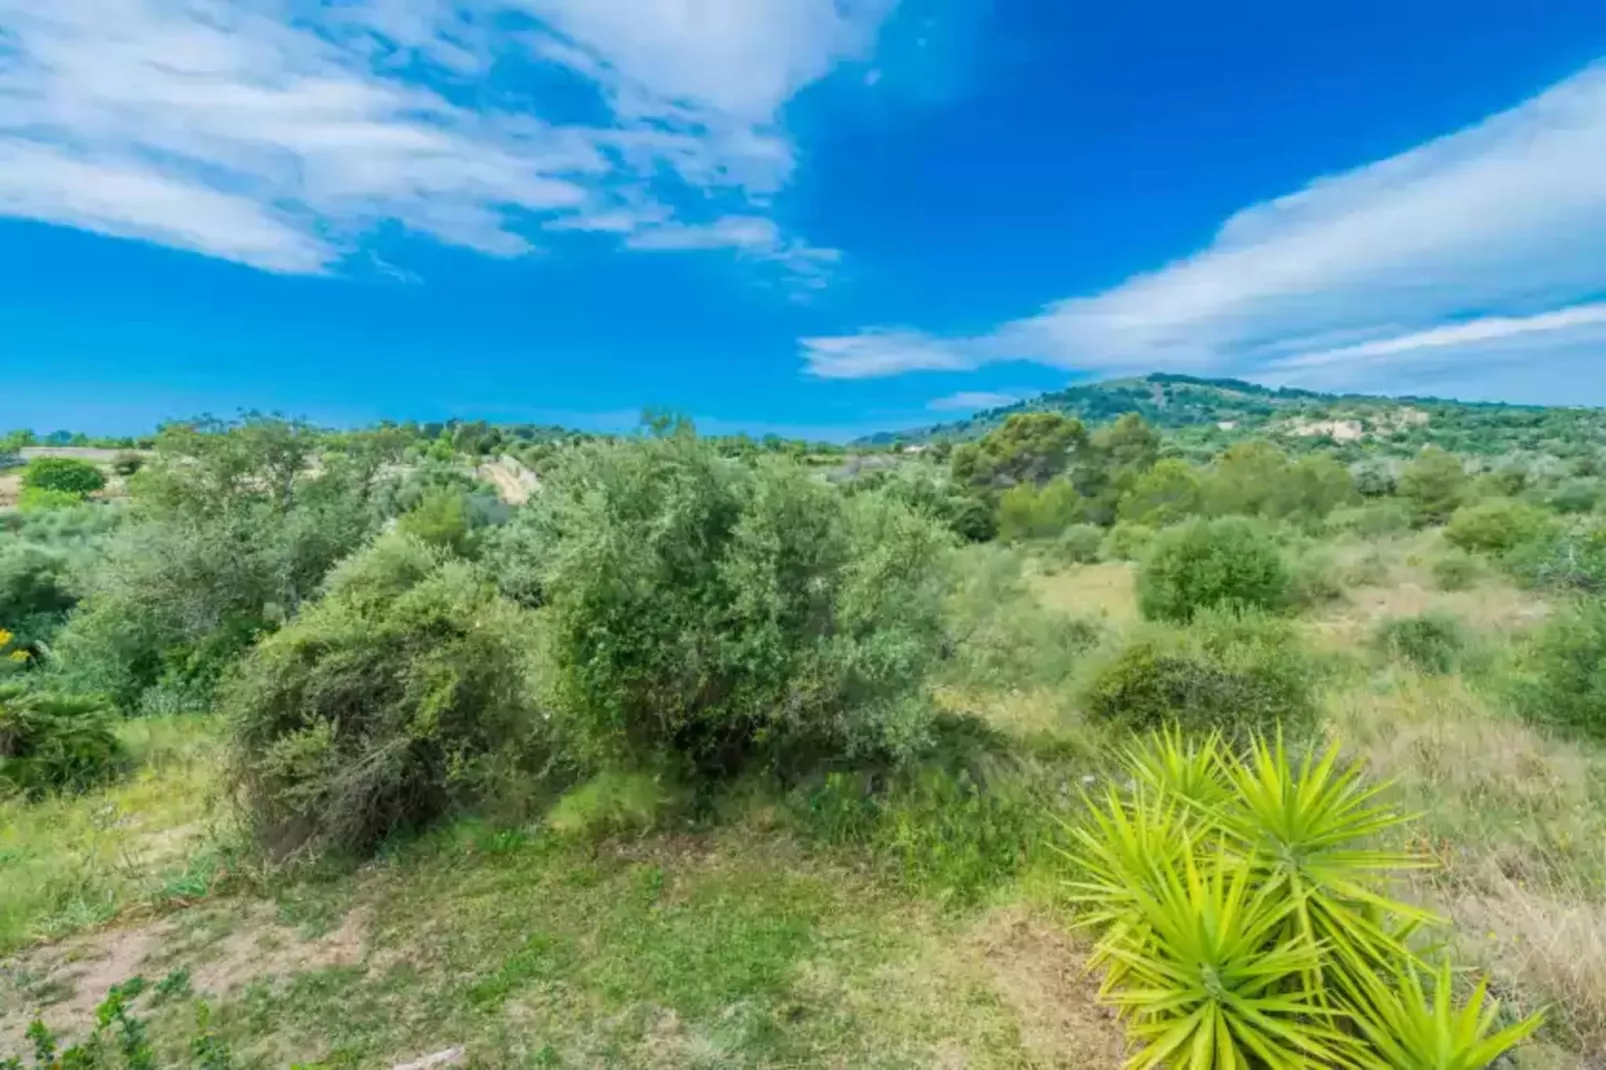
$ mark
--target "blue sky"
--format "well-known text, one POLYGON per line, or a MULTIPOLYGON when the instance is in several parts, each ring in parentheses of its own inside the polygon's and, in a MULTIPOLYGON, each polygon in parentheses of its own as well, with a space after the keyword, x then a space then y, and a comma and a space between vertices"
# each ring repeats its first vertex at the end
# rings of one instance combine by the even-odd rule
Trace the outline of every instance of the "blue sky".
POLYGON ((334 423, 455 416, 624 428, 644 405, 691 413, 704 428, 832 437, 932 421, 1089 377, 1169 370, 1333 389, 1606 405, 1606 7, 1597 0, 1349 0, 1339 5, 1036 0, 0 0, 0 425, 126 432, 195 412, 271 408, 334 423))

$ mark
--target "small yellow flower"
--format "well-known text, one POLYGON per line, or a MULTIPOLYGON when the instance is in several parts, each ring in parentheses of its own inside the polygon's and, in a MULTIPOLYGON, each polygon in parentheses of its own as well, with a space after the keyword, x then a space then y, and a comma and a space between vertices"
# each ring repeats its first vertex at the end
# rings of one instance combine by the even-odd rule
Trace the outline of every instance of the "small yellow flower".
POLYGON ((13 638, 13 633, 10 632, 3 628, 0 628, 0 649, 8 645, 13 638))
POLYGON ((15 663, 26 663, 30 658, 30 653, 26 650, 19 649, 7 655, 8 660, 15 663))

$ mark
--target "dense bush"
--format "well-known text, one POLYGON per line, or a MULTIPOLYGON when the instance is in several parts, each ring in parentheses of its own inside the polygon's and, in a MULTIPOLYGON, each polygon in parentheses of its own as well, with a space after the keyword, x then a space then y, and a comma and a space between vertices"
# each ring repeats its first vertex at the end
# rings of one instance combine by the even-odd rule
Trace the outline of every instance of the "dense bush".
POLYGON ((125 478, 135 474, 145 465, 145 456, 131 451, 124 451, 118 453, 113 460, 111 466, 113 473, 125 478))
POLYGON ((22 482, 24 489, 33 489, 64 492, 81 497, 103 490, 107 481, 105 474, 96 466, 86 461, 69 457, 41 457, 32 461, 23 473, 22 482))
POLYGON ((1501 564, 1520 583, 1533 587, 1562 589, 1594 594, 1606 592, 1606 527, 1588 526, 1569 530, 1553 527, 1546 534, 1518 545, 1504 555, 1501 564))
POLYGON ((1291 556, 1288 567, 1289 575, 1288 601, 1291 606, 1303 609, 1313 609, 1344 601, 1346 594, 1340 571, 1331 553, 1323 547, 1307 544, 1291 556))
POLYGON ((1460 620, 1446 613, 1430 612, 1416 616, 1386 619, 1379 624, 1373 636, 1374 645, 1387 656, 1407 662, 1424 672, 1442 674, 1453 672, 1458 668, 1468 645, 1466 630, 1460 620))
POLYGON ((730 770, 757 760, 782 760, 807 753, 908 756, 927 740, 933 718, 921 687, 941 648, 946 557, 952 538, 930 519, 876 493, 844 495, 794 463, 770 457, 750 466, 723 459, 712 445, 678 429, 651 438, 577 446, 550 463, 546 487, 500 535, 491 558, 496 576, 521 598, 536 590, 546 604, 561 718, 573 743, 598 760, 642 760, 672 752, 703 772, 730 770))
POLYGON ((1327 518, 1327 529, 1334 532, 1354 534, 1363 537, 1370 538, 1402 532, 1411 527, 1411 515, 1404 504, 1391 500, 1380 500, 1334 510, 1327 518))
POLYGON ((1398 495, 1409 508, 1413 523, 1419 526, 1445 523, 1465 502, 1470 490, 1470 482, 1462 461, 1454 455, 1436 446, 1429 446, 1400 473, 1397 488, 1398 495))
POLYGON ((1518 689, 1518 706, 1525 717, 1535 722, 1555 726, 1588 738, 1606 739, 1606 600, 1587 598, 1549 620, 1540 631, 1531 650, 1530 676, 1518 689))
POLYGON ((1288 605, 1291 579, 1275 541, 1261 527, 1242 517, 1226 517, 1208 521, 1199 520, 1161 533, 1143 561, 1138 582, 1139 607, 1147 618, 1186 623, 1201 609, 1228 605, 1274 611, 1288 605))
POLYGON ((1086 564, 1095 562, 1099 559, 1101 548, 1105 538, 1105 530, 1095 525, 1085 524, 1074 524, 1064 530, 1054 542, 1053 554, 1057 560, 1070 564, 1086 564))
POLYGON ((1506 553, 1521 544, 1545 537, 1555 526, 1554 518, 1542 509, 1509 499, 1491 499, 1457 509, 1444 530, 1445 540, 1462 550, 1498 555, 1506 553))
POLYGON ((84 496, 75 492, 43 487, 24 487, 18 499, 18 510, 26 514, 38 514, 61 510, 69 510, 83 505, 85 501, 84 496))
POLYGON ((70 577, 70 558, 65 552, 13 537, 0 537, 0 629, 12 633, 16 646, 35 650, 51 640, 76 602, 70 577))
POLYGON ((113 730, 111 717, 102 703, 89 699, 69 697, 34 689, 17 682, 0 682, 0 788, 35 796, 54 791, 83 789, 114 775, 121 767, 125 754, 113 730))
POLYGON ((1312 666, 1290 625, 1265 615, 1202 611, 1187 629, 1149 625, 1092 675, 1083 697, 1088 712, 1100 721, 1126 729, 1147 730, 1176 725, 1193 732, 1216 730, 1238 742, 1255 733, 1285 729, 1294 735, 1309 732, 1316 719, 1312 666))
POLYGON ((1588 513, 1596 507, 1601 497, 1601 482, 1596 479, 1573 479, 1559 486, 1547 499, 1547 504, 1558 513, 1573 514, 1588 513))
POLYGON ((391 534, 340 566, 330 577, 328 591, 294 622, 255 646, 219 696, 232 728, 235 777, 258 839, 275 854, 328 849, 368 850, 394 831, 419 827, 486 794, 501 774, 538 760, 543 752, 531 689, 529 620, 468 564, 451 560, 407 534, 391 534))
POLYGON ((1123 521, 1116 524, 1109 531, 1101 547, 1101 558, 1111 561, 1135 561, 1141 559, 1153 544, 1156 532, 1147 526, 1123 521))
POLYGON ((1065 479, 1055 479, 1039 487, 1027 483, 1010 489, 999 498, 997 535, 1002 540, 1008 542, 1030 539, 1048 539, 1058 535, 1082 516, 1083 504, 1081 497, 1065 479))
POLYGON ((319 434, 299 425, 253 417, 237 425, 169 426, 158 441, 158 457, 133 479, 135 497, 132 517, 108 540, 95 568, 85 571, 84 602, 57 638, 59 668, 74 688, 108 695, 127 713, 156 708, 204 706, 220 674, 256 638, 294 615, 303 601, 315 594, 332 565, 365 544, 383 521, 375 499, 381 467, 388 455, 383 449, 322 452, 319 434))
POLYGON ((1386 787, 1365 784, 1360 766, 1341 762, 1336 744, 1302 759, 1260 740, 1245 759, 1170 734, 1133 750, 1126 766, 1131 789, 1089 801, 1087 820, 1072 831, 1070 887, 1083 924, 1099 932, 1091 964, 1107 969, 1100 997, 1123 1013, 1133 1048, 1131 1065, 1193 1068, 1345 1066, 1363 1070, 1483 1070, 1541 1026, 1539 1014, 1504 1027, 1481 981, 1458 1009, 1450 964, 1431 971, 1432 986, 1422 984, 1423 964, 1399 935, 1434 919, 1418 908, 1389 898, 1394 875, 1424 864, 1416 855, 1377 847, 1378 835, 1402 828, 1407 820, 1381 802, 1386 787))
POLYGON ((1169 458, 1160 461, 1136 480, 1133 486, 1122 498, 1119 507, 1119 515, 1124 522, 1149 526, 1164 526, 1180 522, 1200 512, 1203 505, 1203 492, 1200 478, 1194 467, 1179 459, 1169 458))

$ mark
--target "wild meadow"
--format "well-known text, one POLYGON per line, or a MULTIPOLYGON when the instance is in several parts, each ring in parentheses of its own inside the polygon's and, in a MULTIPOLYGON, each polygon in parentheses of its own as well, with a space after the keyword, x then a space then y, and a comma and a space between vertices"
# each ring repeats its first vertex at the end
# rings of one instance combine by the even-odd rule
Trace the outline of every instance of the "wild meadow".
POLYGON ((19 468, 19 505, 0 520, 0 1067, 391 1067, 424 1058, 484 1067, 1597 1067, 1606 1053, 1606 527, 1596 443, 1515 441, 1492 453, 1414 441, 1374 450, 1254 434, 1210 446, 1127 415, 1092 427, 1057 412, 1015 413, 968 441, 852 452, 710 438, 662 417, 632 437, 508 439, 480 426, 332 433, 272 418, 174 425, 105 464, 35 457, 19 468))

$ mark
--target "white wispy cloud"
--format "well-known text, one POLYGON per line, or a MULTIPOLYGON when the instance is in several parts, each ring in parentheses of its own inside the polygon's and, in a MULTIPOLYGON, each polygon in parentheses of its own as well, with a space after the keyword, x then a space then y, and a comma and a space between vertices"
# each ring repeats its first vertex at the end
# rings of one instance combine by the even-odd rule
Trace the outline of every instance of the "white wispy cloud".
POLYGON ((769 198, 790 179, 795 157, 778 115, 795 91, 867 49, 892 0, 844 5, 828 0, 157 0, 0 0, 0 214, 142 239, 283 272, 326 271, 351 254, 365 236, 386 225, 497 256, 523 254, 549 229, 613 234, 638 249, 728 248, 816 279, 833 256, 785 233, 768 215, 769 198), (509 61, 560 65, 593 85, 608 121, 559 121, 556 102, 535 98, 496 73, 509 61))
POLYGON ((816 376, 853 378, 929 369, 949 370, 1014 359, 1106 373, 1161 369, 1252 373, 1264 369, 1293 382, 1321 367, 1326 380, 1338 385, 1349 375, 1379 386, 1378 372, 1409 356, 1416 364, 1499 359, 1512 348, 1491 343, 1544 333, 1552 350, 1567 338, 1594 343, 1595 312, 1581 312, 1606 286, 1606 64, 1597 64, 1513 109, 1394 157, 1312 183, 1294 194, 1239 211, 1203 251, 1097 295, 1069 298, 980 336, 952 337, 911 329, 872 329, 853 336, 804 340, 806 366, 816 376))
POLYGON ((927 405, 928 410, 944 412, 988 410, 1011 404, 1021 399, 1014 395, 1000 392, 980 391, 962 391, 957 393, 930 401, 927 405))

